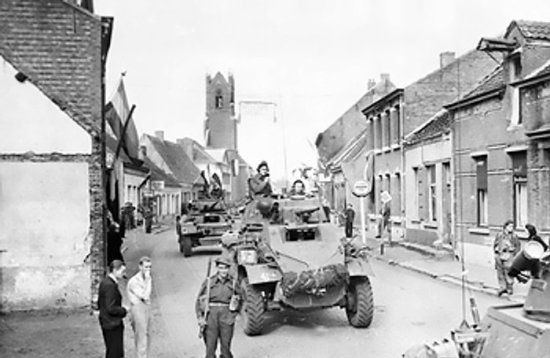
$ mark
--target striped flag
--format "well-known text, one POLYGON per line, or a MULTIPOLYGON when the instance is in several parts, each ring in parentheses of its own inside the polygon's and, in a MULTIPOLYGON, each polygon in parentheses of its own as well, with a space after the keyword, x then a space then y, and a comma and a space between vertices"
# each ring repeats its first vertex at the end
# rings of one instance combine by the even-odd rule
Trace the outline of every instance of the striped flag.
POLYGON ((122 141, 123 147, 129 157, 137 159, 139 151, 139 140, 137 130, 134 122, 130 116, 130 107, 129 107, 122 76, 119 83, 112 97, 105 107, 105 118, 111 128, 113 133, 118 141, 122 141), (129 121, 126 127, 124 132, 124 126, 126 121, 129 121))

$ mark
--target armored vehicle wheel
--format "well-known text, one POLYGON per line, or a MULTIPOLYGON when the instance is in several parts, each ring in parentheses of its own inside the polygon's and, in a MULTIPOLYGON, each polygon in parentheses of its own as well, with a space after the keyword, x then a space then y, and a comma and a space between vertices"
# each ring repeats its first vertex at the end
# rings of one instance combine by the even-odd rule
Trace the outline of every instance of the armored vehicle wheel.
POLYGON ((243 319, 243 325, 245 334, 252 336, 261 334, 263 328, 265 308, 263 298, 261 292, 252 285, 248 284, 248 279, 244 278, 241 282, 241 289, 243 297, 243 306, 241 311, 241 315, 243 319))
POLYGON ((192 245, 191 238, 187 236, 183 236, 181 240, 180 241, 180 252, 182 252, 184 256, 184 257, 188 257, 192 255, 192 245))
POLYGON ((351 280, 347 290, 347 299, 346 312, 349 323, 353 326, 359 328, 367 328, 372 322, 374 309, 372 288, 368 277, 363 278, 356 278, 351 280))

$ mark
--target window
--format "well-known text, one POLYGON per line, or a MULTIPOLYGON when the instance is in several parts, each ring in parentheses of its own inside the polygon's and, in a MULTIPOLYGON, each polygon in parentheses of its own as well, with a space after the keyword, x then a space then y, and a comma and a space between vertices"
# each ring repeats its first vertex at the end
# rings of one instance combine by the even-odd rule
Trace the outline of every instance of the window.
POLYGON ((433 222, 437 221, 437 206, 436 183, 436 174, 435 165, 426 166, 427 173, 428 187, 428 210, 429 220, 433 222))
POLYGON ((514 220, 516 227, 523 227, 527 222, 527 159, 526 152, 522 152, 511 153, 513 173, 513 191, 514 213, 514 220))
POLYGON ((402 214, 401 213, 401 177, 400 173, 395 173, 395 182, 393 199, 392 199, 394 203, 393 208, 394 206, 394 212, 398 215, 402 214))
POLYGON ((223 96, 221 92, 221 90, 218 90, 216 94, 215 101, 215 106, 218 110, 219 109, 223 108, 223 96))
POLYGON ((390 110, 388 110, 384 112, 384 117, 383 115, 385 130, 385 145, 386 147, 390 147, 392 143, 392 132, 391 115, 390 110))
POLYGON ((399 105, 397 105, 393 108, 395 108, 395 114, 394 112, 395 119, 394 123, 395 129, 394 128, 395 138, 395 142, 396 144, 400 144, 400 109, 399 105))
POLYGON ((488 212, 487 189, 487 156, 483 155, 474 158, 476 165, 476 200, 477 222, 478 226, 487 226, 488 222, 488 212))
POLYGON ((377 214, 380 210, 381 208, 380 200, 382 191, 384 190, 383 187, 383 176, 381 175, 379 175, 376 177, 377 181, 376 180, 377 187, 375 193, 376 197, 375 200, 376 200, 375 204, 376 212, 377 214))
POLYGON ((413 170, 414 188, 413 187, 414 192, 412 193, 413 203, 413 207, 415 211, 414 213, 416 218, 419 218, 419 214, 420 212, 419 208, 420 202, 419 198, 420 190, 420 185, 419 168, 417 167, 413 167, 412 170, 413 170))
POLYGON ((451 187, 451 183, 452 177, 450 169, 450 163, 448 162, 444 162, 443 164, 442 162, 443 174, 443 185, 447 186, 446 187, 446 188, 450 188, 451 187))
POLYGON ((368 140, 367 145, 370 150, 375 149, 375 145, 374 140, 375 137, 374 132, 374 120, 371 116, 367 121, 368 140))
MULTIPOLYGON (((511 111, 510 126, 516 126, 521 124, 521 120, 520 107, 521 109, 520 100, 520 92, 518 87, 514 86, 511 89, 512 95, 511 104, 512 106, 511 111)), ((515 54, 511 59, 509 63, 509 76, 510 82, 516 81, 521 78, 522 69, 521 58, 520 54, 515 54)))
POLYGON ((382 129, 381 116, 377 116, 376 118, 375 116, 375 127, 376 131, 375 136, 376 149, 381 149, 382 147, 382 129))

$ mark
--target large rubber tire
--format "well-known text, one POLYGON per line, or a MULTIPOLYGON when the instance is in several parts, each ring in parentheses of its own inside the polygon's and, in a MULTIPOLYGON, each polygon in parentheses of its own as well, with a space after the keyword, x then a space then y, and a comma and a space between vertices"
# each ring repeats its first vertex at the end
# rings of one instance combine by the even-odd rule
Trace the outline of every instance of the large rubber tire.
POLYGON ((371 285, 368 277, 356 278, 351 280, 347 290, 347 303, 346 312, 349 323, 354 327, 359 328, 368 328, 372 322, 374 311, 373 294, 371 285))
POLYGON ((180 252, 182 252, 184 256, 184 257, 188 257, 192 255, 192 243, 191 238, 187 236, 183 236, 180 242, 180 252))
POLYGON ((244 278, 241 282, 241 289, 243 297, 243 305, 241 309, 241 315, 243 322, 244 333, 250 336, 259 335, 262 333, 264 322, 265 306, 263 297, 260 291, 248 283, 248 279, 244 278))

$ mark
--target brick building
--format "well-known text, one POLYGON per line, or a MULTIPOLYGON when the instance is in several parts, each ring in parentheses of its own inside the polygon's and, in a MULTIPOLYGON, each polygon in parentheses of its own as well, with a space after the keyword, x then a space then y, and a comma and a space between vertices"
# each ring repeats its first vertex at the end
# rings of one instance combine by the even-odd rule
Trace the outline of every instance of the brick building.
POLYGON ((2 310, 10 310, 55 307, 80 307, 95 302, 98 284, 104 273, 104 182, 105 150, 102 138, 103 87, 104 67, 111 37, 112 19, 93 15, 89 1, 86 8, 61 0, 40 1, 7 0, 0 2, 0 131, 3 137, 0 147, 0 249, 5 250, 0 258, 2 276, 0 289, 2 310))
POLYGON ((429 246, 438 240, 443 244, 452 244, 454 218, 453 220, 452 159, 451 124, 452 119, 448 111, 443 109, 404 138, 405 181, 404 186, 407 197, 405 201, 405 211, 407 219, 405 227, 407 241, 415 242, 429 246), (420 168, 424 168, 424 178, 419 178, 420 168))
MULTIPOLYGON (((406 166, 402 149, 403 138, 427 121, 439 111, 443 105, 456 100, 469 91, 489 72, 496 66, 492 58, 485 53, 478 51, 471 51, 455 60, 454 53, 447 52, 440 54, 440 68, 409 85, 395 90, 362 110, 367 122, 367 148, 375 153, 374 164, 374 195, 370 195, 367 201, 370 214, 370 226, 375 230, 377 217, 380 209, 380 193, 385 190, 392 196, 391 211, 394 238, 402 238, 405 233, 405 220, 409 214, 416 219, 414 213, 405 213, 406 203, 411 197, 403 195, 403 177, 406 166)), ((423 208, 425 192, 421 190, 416 193, 419 206, 418 224, 423 225, 429 221, 425 215, 428 211, 423 208)), ((425 182, 425 166, 417 167, 419 181, 425 182)))
POLYGON ((506 220, 513 219, 520 235, 524 234, 523 226, 530 221, 546 231, 549 227, 546 211, 548 200, 547 163, 546 159, 544 127, 548 91, 544 91, 543 77, 536 75, 544 73, 544 66, 550 58, 550 23, 514 21, 509 25, 503 38, 494 39, 482 38, 477 48, 493 55, 503 55, 502 63, 474 89, 462 99, 446 107, 453 113, 453 160, 455 164, 456 233, 464 245, 465 255, 470 261, 487 266, 492 266, 492 241, 506 220))
POLYGON ((528 193, 528 220, 541 231, 550 234, 550 198, 550 60, 519 82, 512 84, 520 90, 520 122, 524 123, 525 134, 527 138, 527 161, 530 170, 527 171, 528 193))
POLYGON ((395 85, 390 80, 388 74, 381 74, 378 84, 373 79, 369 80, 366 93, 360 98, 326 129, 317 136, 315 143, 319 159, 319 164, 322 170, 322 179, 320 182, 322 194, 327 200, 333 209, 339 211, 343 211, 347 202, 351 197, 351 187, 349 182, 351 179, 346 178, 342 169, 342 164, 351 159, 349 156, 350 151, 355 151, 349 148, 356 148, 360 137, 363 138, 362 132, 366 129, 366 124, 361 109, 376 101, 395 89, 395 85))

